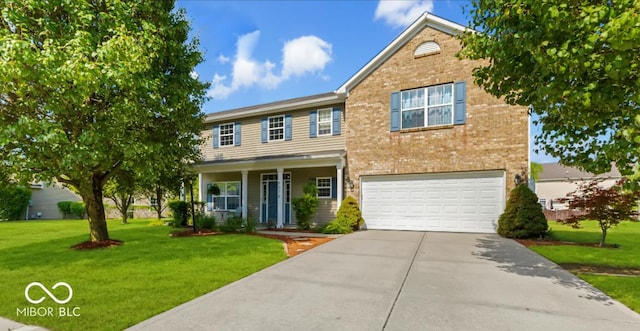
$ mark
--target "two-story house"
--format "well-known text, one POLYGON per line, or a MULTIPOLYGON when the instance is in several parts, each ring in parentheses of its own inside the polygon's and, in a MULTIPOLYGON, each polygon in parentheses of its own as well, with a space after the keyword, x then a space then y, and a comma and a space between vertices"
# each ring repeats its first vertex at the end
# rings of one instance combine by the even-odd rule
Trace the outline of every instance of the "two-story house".
POLYGON ((466 232, 495 232, 498 218, 504 209, 507 194, 514 186, 514 178, 528 168, 528 116, 526 107, 513 107, 486 93, 473 82, 472 71, 477 62, 457 59, 455 55, 461 46, 456 37, 466 28, 426 12, 340 87, 329 93, 209 114, 206 119, 207 128, 202 134, 206 141, 202 148, 204 160, 197 168, 200 174, 200 197, 207 202, 207 211, 219 213, 238 211, 261 222, 282 226, 296 223, 291 208, 291 198, 301 195, 305 182, 314 181, 318 187, 321 206, 314 220, 320 223, 332 220, 344 196, 352 195, 360 202, 366 228, 466 232), (207 186, 216 184, 222 192, 217 196, 207 195, 207 186))

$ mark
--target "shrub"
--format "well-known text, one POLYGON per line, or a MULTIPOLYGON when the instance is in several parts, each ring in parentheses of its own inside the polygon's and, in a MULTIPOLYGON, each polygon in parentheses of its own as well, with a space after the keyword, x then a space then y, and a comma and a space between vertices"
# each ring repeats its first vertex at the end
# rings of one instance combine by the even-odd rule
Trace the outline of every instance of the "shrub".
POLYGON ((304 186, 303 191, 304 193, 302 197, 297 197, 292 200, 293 207, 296 217, 296 224, 299 229, 308 230, 311 228, 311 220, 317 210, 319 203, 317 196, 318 190, 314 182, 309 182, 304 186))
POLYGON ((499 218, 498 234, 504 237, 511 238, 530 238, 541 237, 545 235, 548 229, 547 221, 542 211, 541 205, 538 202, 538 196, 525 185, 517 185, 511 192, 504 212, 499 218))
POLYGON ((232 232, 239 232, 242 228, 244 221, 241 217, 230 217, 225 220, 224 221, 219 227, 221 232, 229 233, 232 232))
POLYGON ((214 230, 216 225, 216 218, 213 216, 202 215, 198 215, 196 218, 196 226, 199 228, 205 229, 214 230))
POLYGON ((339 216, 339 217, 335 219, 330 222, 322 229, 322 233, 329 234, 345 234, 353 232, 352 221, 343 216, 339 216))
POLYGON ((178 200, 168 202, 168 206, 172 212, 173 218, 173 223, 175 227, 179 227, 186 226, 188 222, 189 214, 189 206, 187 202, 178 200))
POLYGON ((86 213, 85 204, 82 202, 76 201, 78 202, 72 202, 70 205, 70 214, 75 216, 81 219, 84 219, 86 213))
POLYGON ((62 214, 63 218, 67 218, 68 217, 72 214, 71 211, 71 207, 72 201, 61 201, 57 203, 57 204, 59 212, 62 214))
POLYGON ((351 196, 347 196, 342 202, 337 214, 337 219, 343 218, 346 220, 353 231, 357 231, 364 222, 357 200, 351 196))
POLYGON ((245 219, 244 220, 244 232, 248 233, 252 233, 256 232, 256 223, 254 219, 250 217, 249 217, 245 219))
POLYGON ((0 219, 13 220, 24 219, 26 209, 31 198, 31 190, 22 186, 12 185, 8 185, 0 189, 0 219))

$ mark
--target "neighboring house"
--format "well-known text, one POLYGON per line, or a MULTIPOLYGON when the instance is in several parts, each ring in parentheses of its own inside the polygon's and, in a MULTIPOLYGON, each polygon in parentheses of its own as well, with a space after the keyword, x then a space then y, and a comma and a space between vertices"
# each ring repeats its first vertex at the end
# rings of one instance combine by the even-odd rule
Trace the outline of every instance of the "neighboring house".
MULTIPOLYGON (((82 197, 58 183, 47 184, 43 182, 31 184, 30 188, 32 193, 31 202, 25 215, 25 219, 33 220, 36 219, 64 219, 58 208, 58 202, 65 201, 82 201, 82 197)), ((134 212, 135 218, 157 218, 157 213, 152 207, 156 198, 136 197, 133 204, 129 210, 134 212)), ((120 214, 112 200, 105 198, 103 200, 107 218, 120 218, 120 214)), ((168 209, 162 214, 166 216, 168 209)))
POLYGON ((32 195, 30 205, 26 214, 28 219, 62 219, 63 217, 58 208, 57 204, 61 201, 80 201, 82 200, 80 196, 58 183, 47 184, 43 182, 31 184, 31 189, 32 195))
POLYGON ((302 194, 302 186, 310 180, 319 185, 321 206, 314 222, 330 222, 345 195, 352 195, 359 200, 367 228, 467 232, 495 232, 498 218, 504 209, 507 194, 514 186, 514 177, 528 168, 528 108, 510 106, 486 93, 473 83, 472 71, 478 62, 457 59, 454 54, 461 49, 456 36, 466 28, 426 12, 335 92, 209 114, 206 118, 205 143, 202 147, 204 161, 196 167, 200 174, 200 197, 207 202, 207 210, 221 217, 238 210, 243 216, 279 226, 296 223, 289 201, 302 194), (222 188, 220 196, 207 195, 207 187, 214 184, 222 188))
MULTIPOLYGON (((614 165, 610 172, 597 175, 591 173, 580 171, 579 169, 571 167, 566 167, 557 163, 545 163, 541 165, 543 169, 535 183, 535 191, 540 203, 543 207, 543 209, 557 211, 567 209, 567 205, 558 201, 566 197, 568 193, 574 192, 578 187, 578 185, 592 180, 598 178, 604 179, 600 185, 604 187, 610 187, 623 177, 614 165)), ((552 215, 546 215, 555 219, 559 218, 552 215)))

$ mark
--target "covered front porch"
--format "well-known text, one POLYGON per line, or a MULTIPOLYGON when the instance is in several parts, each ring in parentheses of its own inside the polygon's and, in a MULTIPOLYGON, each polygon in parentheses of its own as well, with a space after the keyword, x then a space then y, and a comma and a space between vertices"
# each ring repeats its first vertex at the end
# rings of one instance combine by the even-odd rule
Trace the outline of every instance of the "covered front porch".
POLYGON ((219 160, 206 162, 197 166, 199 177, 199 185, 198 189, 200 201, 206 202, 205 213, 213 215, 220 221, 236 215, 252 219, 263 226, 279 228, 296 224, 295 215, 292 206, 292 199, 303 195, 303 186, 310 181, 314 182, 318 188, 319 208, 313 220, 314 223, 325 223, 335 218, 335 214, 344 196, 344 175, 345 151, 336 152, 236 160, 219 160), (221 190, 219 195, 208 194, 208 188, 215 184, 221 190))

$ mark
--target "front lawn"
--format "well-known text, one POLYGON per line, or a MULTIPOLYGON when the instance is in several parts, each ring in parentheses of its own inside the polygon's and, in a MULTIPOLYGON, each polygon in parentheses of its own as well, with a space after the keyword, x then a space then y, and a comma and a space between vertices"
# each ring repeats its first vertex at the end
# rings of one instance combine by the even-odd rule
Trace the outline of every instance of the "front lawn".
POLYGON ((70 246, 88 240, 88 224, 86 220, 66 220, 59 221, 0 222, 0 315, 26 324, 35 324, 54 330, 117 330, 125 328, 285 259, 286 255, 280 241, 256 236, 242 235, 223 235, 177 238, 167 236, 174 229, 163 226, 149 226, 149 220, 132 220, 124 226, 118 221, 109 221, 110 238, 125 241, 122 246, 86 251, 72 250, 70 246), (41 304, 30 304, 25 297, 25 287, 32 282, 41 282, 61 301, 69 295, 63 287, 52 290, 52 286, 59 282, 67 282, 73 288, 73 298, 66 304, 58 305, 42 290, 37 287, 30 288, 31 299, 46 298, 41 304), (24 316, 29 307, 39 308, 34 317, 24 316), (62 316, 75 313, 81 316, 62 316))
MULTIPOLYGON (((584 246, 561 245, 555 246, 529 246, 532 250, 561 265, 570 264, 603 267, 611 267, 621 269, 633 269, 640 270, 640 222, 623 222, 616 227, 609 230, 606 243, 618 245, 618 248, 600 248, 584 246)), ((640 293, 640 276, 612 276, 577 273, 578 276, 634 310, 640 313, 640 298, 635 294, 640 293)), ((549 222, 552 232, 553 239, 564 241, 584 243, 599 243, 600 230, 596 221, 582 222, 583 229, 576 229, 554 222, 549 222)))

